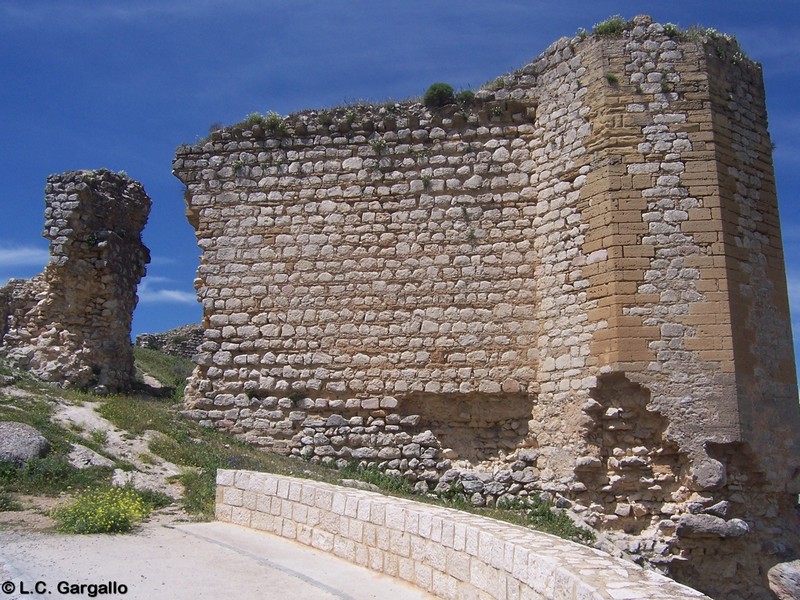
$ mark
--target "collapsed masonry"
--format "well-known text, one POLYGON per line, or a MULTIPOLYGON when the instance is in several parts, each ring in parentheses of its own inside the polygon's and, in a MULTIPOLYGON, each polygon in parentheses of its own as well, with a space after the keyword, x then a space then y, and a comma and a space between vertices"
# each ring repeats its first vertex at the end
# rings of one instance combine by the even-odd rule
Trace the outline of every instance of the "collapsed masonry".
POLYGON ((768 598, 766 569, 799 553, 797 515, 800 420, 775 186, 760 69, 726 36, 683 35, 638 16, 617 38, 583 35, 557 41, 532 63, 477 92, 474 103, 431 110, 413 103, 303 112, 283 120, 216 131, 207 142, 179 148, 173 171, 186 185, 187 214, 203 252, 196 285, 204 310, 205 338, 187 394, 187 414, 265 448, 328 463, 356 460, 413 480, 421 491, 459 491, 479 505, 507 496, 547 493, 610 536, 628 553, 717 598, 768 598))
POLYGON ((130 338, 132 314, 137 302, 136 290, 149 261, 149 252, 142 242, 141 233, 148 217, 151 201, 141 184, 123 175, 104 170, 68 172, 47 178, 44 238, 50 240, 50 261, 43 272, 29 280, 12 280, 0 290, 0 352, 12 362, 44 380, 71 387, 122 390, 130 388, 136 379, 130 338))

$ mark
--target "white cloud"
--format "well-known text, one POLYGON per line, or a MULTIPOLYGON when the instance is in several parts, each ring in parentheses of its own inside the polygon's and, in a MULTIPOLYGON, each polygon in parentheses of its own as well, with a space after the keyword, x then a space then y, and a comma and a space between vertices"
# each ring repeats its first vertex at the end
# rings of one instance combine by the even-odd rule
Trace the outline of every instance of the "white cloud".
POLYGON ((25 267, 38 266, 43 269, 49 259, 49 253, 47 249, 40 248, 29 246, 21 246, 19 247, 0 247, 0 267, 25 267))
POLYGON ((154 289, 150 286, 153 282, 162 283, 170 280, 163 278, 154 278, 148 277, 138 286, 138 295, 140 303, 156 304, 157 303, 175 303, 182 304, 197 305, 198 301, 195 293, 181 290, 171 289, 154 289))

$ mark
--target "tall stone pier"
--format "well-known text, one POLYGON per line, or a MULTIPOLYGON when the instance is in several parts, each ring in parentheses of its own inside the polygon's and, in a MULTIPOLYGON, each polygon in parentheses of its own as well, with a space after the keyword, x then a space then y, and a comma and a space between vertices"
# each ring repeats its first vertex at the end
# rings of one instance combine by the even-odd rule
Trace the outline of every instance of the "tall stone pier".
POLYGON ((130 337, 132 314, 137 302, 136 290, 149 262, 149 250, 142 244, 141 233, 148 217, 151 201, 141 184, 121 174, 99 171, 75 171, 49 176, 47 181, 44 237, 50 241, 50 260, 43 273, 29 280, 11 280, 0 292, 0 352, 11 361, 44 380, 66 386, 84 388, 100 386, 108 390, 128 389, 136 381, 130 337))
POLYGON ((575 512, 633 557, 719 598, 768 598, 766 569, 799 553, 797 515, 800 421, 783 256, 761 71, 730 38, 710 31, 680 32, 640 16, 619 32, 562 38, 521 70, 500 77, 470 98, 435 109, 414 103, 346 107, 250 121, 215 133, 206 142, 179 148, 173 171, 187 185, 187 210, 202 252, 196 288, 203 305, 205 335, 188 393, 187 412, 207 425, 229 430, 262 447, 323 462, 358 461, 411 479, 421 491, 460 493, 478 505, 508 496, 544 494, 575 512))

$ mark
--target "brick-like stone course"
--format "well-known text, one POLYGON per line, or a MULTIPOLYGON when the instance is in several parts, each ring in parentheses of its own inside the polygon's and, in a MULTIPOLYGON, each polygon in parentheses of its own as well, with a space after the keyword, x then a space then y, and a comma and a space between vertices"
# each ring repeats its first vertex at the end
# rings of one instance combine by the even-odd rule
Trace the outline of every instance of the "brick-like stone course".
POLYGON ((378 572, 405 580, 441 598, 455 600, 470 598, 565 600, 652 599, 676 600, 709 598, 698 592, 678 584, 665 577, 599 551, 543 533, 458 511, 385 496, 376 493, 276 475, 243 471, 219 470, 217 476, 217 519, 281 536, 335 555, 378 572))
POLYGON ((187 212, 202 251, 196 289, 203 304, 205 337, 188 390, 186 414, 268 449, 331 465, 357 461, 410 479, 420 492, 459 493, 476 504, 492 504, 505 496, 541 495, 573 510, 630 554, 720 598, 767 598, 767 569, 799 552, 800 526, 793 508, 799 488, 800 425, 785 279, 761 71, 730 38, 716 34, 677 35, 646 17, 637 17, 618 38, 584 35, 559 40, 529 64, 477 91, 474 104, 431 110, 417 103, 343 107, 217 131, 204 143, 178 148, 173 171, 186 185, 187 212))

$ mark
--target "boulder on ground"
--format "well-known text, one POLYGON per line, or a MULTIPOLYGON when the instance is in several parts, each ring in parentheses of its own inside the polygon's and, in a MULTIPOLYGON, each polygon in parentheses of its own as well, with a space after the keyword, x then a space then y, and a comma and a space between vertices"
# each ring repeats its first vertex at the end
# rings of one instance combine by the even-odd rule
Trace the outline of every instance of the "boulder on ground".
POLYGON ((20 466, 35 458, 44 456, 50 451, 50 443, 33 427, 24 423, 12 422, 0 422, 0 461, 12 462, 20 466))
POLYGON ((795 600, 800 598, 800 560, 795 560, 790 562, 780 563, 772 567, 768 572, 769 587, 779 600, 795 600))
POLYGON ((82 445, 78 444, 72 444, 72 449, 68 456, 68 460, 71 465, 79 469, 85 469, 91 467, 114 467, 113 461, 82 445))

